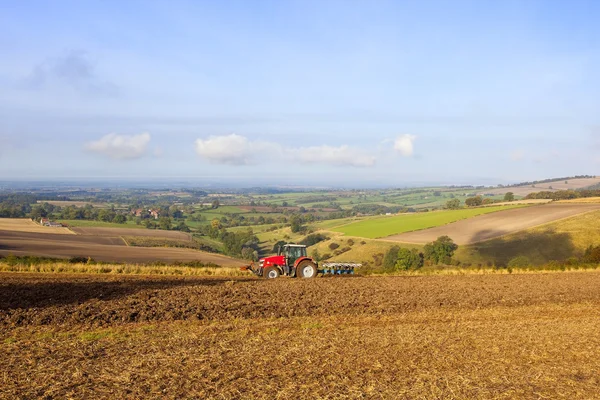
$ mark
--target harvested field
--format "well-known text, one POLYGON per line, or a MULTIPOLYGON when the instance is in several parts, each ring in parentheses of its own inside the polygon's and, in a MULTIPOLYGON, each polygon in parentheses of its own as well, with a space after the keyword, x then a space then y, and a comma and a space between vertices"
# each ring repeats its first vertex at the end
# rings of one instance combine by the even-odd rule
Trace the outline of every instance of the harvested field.
POLYGON ((0 334, 4 342, 0 350, 0 367, 3 371, 0 398, 258 398, 397 399, 430 398, 481 399, 598 398, 600 361, 600 272, 576 272, 555 274, 353 278, 304 280, 282 279, 274 281, 247 279, 86 276, 27 274, 0 274, 0 334))
POLYGON ((185 232, 149 229, 123 228, 113 228, 91 227, 75 227, 70 230, 80 235, 84 235, 104 237, 118 237, 127 236, 163 238, 178 240, 182 240, 191 241, 191 235, 185 232))
POLYGON ((600 203, 600 197, 590 197, 586 198, 582 198, 567 200, 563 200, 557 202, 559 203, 600 203))
POLYGON ((568 179, 566 184, 564 179, 562 180, 536 184, 534 186, 528 185, 513 187, 508 187, 486 190, 482 193, 499 194, 503 194, 507 192, 512 192, 516 195, 521 196, 525 196, 530 193, 542 191, 572 190, 585 188, 600 183, 600 177, 594 178, 568 179))
POLYGON ((226 266, 235 266, 244 265, 243 261, 220 255, 196 250, 177 248, 164 248, 128 247, 122 239, 117 237, 110 237, 75 235, 58 235, 8 231, 0 231, 0 255, 33 255, 47 257, 69 258, 74 257, 91 257, 97 261, 116 262, 149 262, 160 261, 164 262, 187 261, 198 261, 226 266))
POLYGON ((504 235, 572 216, 600 209, 600 204, 569 204, 551 203, 549 204, 503 211, 479 216, 446 225, 419 231, 405 233, 384 238, 385 239, 399 242, 421 244, 430 242, 443 235, 448 235, 459 245, 475 243, 499 237, 504 235))
POLYGON ((75 234, 71 230, 65 227, 46 227, 39 224, 29 219, 19 218, 0 218, 0 230, 9 231, 27 232, 38 233, 44 233, 70 235, 75 234))

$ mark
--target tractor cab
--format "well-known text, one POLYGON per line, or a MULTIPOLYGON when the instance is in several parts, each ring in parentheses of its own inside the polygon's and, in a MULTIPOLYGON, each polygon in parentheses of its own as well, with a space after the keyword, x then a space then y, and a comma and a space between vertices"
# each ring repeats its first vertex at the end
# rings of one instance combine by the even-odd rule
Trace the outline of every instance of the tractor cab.
POLYGON ((289 267, 294 266, 296 260, 302 257, 307 257, 306 245, 286 244, 279 248, 278 255, 280 256, 284 256, 285 264, 289 267))

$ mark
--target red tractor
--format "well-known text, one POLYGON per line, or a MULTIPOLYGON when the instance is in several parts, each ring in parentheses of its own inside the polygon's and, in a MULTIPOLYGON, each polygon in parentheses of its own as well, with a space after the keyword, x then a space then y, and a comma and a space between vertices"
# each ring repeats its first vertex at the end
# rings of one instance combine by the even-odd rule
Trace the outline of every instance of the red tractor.
POLYGON ((286 244, 278 248, 277 255, 259 259, 258 268, 253 263, 240 269, 245 270, 250 270, 259 276, 271 279, 277 278, 281 275, 304 278, 315 278, 318 273, 325 274, 353 274, 355 268, 360 267, 362 264, 352 263, 342 263, 338 262, 328 263, 323 263, 320 269, 318 264, 312 258, 308 257, 305 245, 290 244, 286 244))
POLYGON ((318 270, 317 264, 312 258, 308 257, 305 245, 286 244, 279 248, 277 255, 272 256, 260 259, 258 267, 256 267, 252 264, 241 268, 245 270, 250 270, 259 276, 271 279, 284 275, 293 277, 310 278, 316 277, 318 270))

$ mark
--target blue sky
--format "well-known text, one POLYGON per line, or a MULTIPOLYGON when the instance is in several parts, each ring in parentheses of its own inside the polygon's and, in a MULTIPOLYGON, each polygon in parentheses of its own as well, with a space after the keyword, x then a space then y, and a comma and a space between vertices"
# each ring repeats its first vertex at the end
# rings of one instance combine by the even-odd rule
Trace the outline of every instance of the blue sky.
POLYGON ((596 1, 191 1, 57 1, 3 1, 0 14, 0 179, 157 178, 259 184, 380 186, 422 183, 498 183, 579 174, 600 174, 600 3, 596 1))

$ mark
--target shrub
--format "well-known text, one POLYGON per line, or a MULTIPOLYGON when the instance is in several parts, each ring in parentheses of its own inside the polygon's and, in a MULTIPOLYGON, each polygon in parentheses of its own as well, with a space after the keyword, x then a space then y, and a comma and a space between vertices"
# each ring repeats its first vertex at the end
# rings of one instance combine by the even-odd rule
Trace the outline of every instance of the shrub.
POLYGON ((600 245, 596 246, 594 246, 590 245, 586 250, 583 257, 583 261, 586 263, 600 263, 600 245))
POLYGON ((321 257, 321 261, 324 261, 329 259, 330 257, 331 259, 331 254, 327 253, 324 253, 321 257))
POLYGON ((340 245, 334 242, 333 242, 331 243, 330 243, 328 247, 329 247, 330 250, 334 250, 338 248, 340 245))
POLYGON ((347 242, 348 246, 353 246, 354 244, 354 240, 352 239, 348 239, 347 242))
POLYGON ((325 240, 329 240, 329 237, 319 233, 315 233, 307 236, 298 243, 308 246, 311 246, 325 240))
POLYGON ((526 256, 518 256, 513 258, 508 262, 507 266, 510 268, 522 268, 527 267, 531 264, 529 260, 526 256))

